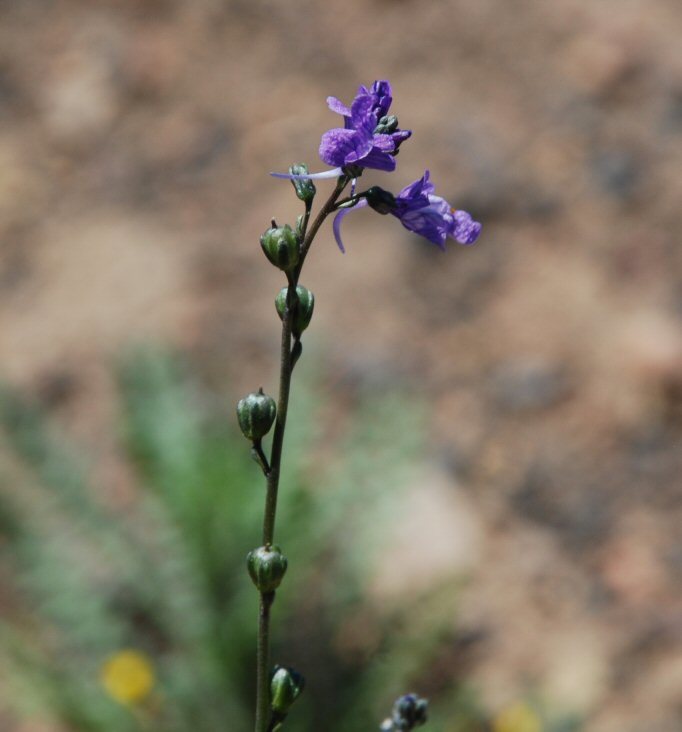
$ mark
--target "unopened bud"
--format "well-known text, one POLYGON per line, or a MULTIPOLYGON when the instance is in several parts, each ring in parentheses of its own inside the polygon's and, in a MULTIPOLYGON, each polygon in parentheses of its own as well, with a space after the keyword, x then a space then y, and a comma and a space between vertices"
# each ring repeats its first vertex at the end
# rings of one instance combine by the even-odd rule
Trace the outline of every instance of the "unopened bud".
MULTIPOLYGON (((296 290, 296 300, 293 304, 293 309, 292 332, 296 337, 300 337, 301 333, 307 328, 311 320, 313 314, 315 301, 314 294, 305 287, 301 285, 297 285, 296 290)), ((288 287, 284 287, 278 294, 275 301, 276 309, 280 319, 283 319, 287 306, 288 287)))
POLYGON ((270 262, 279 268, 285 271, 289 271, 295 267, 299 259, 299 240, 296 234, 288 224, 282 227, 271 227, 261 236, 260 241, 263 251, 270 262))
POLYGON ((291 706, 303 691, 305 685, 305 681, 302 675, 290 668, 275 666, 271 680, 271 708, 274 714, 282 718, 287 715, 291 706))
POLYGON ((374 210, 381 214, 387 214, 396 209, 396 200, 392 193, 377 186, 373 186, 367 190, 365 195, 368 205, 374 210))
MULTIPOLYGON (((296 192, 297 197, 304 202, 311 203, 316 193, 316 188, 312 180, 308 179, 293 179, 292 183, 296 192)), ((292 165, 289 169, 289 173, 293 175, 307 175, 309 172, 308 166, 303 163, 292 165)))
POLYGON ((389 134, 395 131, 398 127, 398 118, 394 115, 388 115, 390 116, 385 116, 379 119, 378 123, 374 131, 374 134, 389 134))
POLYGON ((277 545, 258 547, 247 554, 247 569, 252 580, 257 589, 263 593, 274 592, 280 584, 287 570, 288 562, 277 545))
POLYGON ((257 392, 250 393, 239 401, 237 405, 237 414, 240 428, 245 437, 253 441, 258 441, 268 433, 276 417, 276 405, 274 399, 265 394, 262 389, 257 392))

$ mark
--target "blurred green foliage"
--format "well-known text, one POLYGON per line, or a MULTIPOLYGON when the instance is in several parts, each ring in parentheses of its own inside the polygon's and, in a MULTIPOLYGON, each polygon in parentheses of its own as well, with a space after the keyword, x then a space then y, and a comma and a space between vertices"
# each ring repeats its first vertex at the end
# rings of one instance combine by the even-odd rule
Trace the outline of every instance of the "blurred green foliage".
MULTIPOLYGON (((0 625, 0 710, 59 721, 73 732, 205 732, 250 730, 253 700, 257 595, 245 571, 245 554, 258 544, 264 495, 262 478, 236 425, 231 404, 191 379, 180 358, 148 348, 128 356, 120 367, 122 449, 129 458, 138 492, 124 507, 108 505, 88 478, 88 460, 64 440, 38 406, 7 388, 0 392, 0 570, 10 591, 2 599, 0 625), (107 695, 100 680, 103 663, 128 647, 146 654, 157 678, 153 694, 143 704, 124 706, 107 695)), ((273 661, 293 666, 305 674, 308 686, 286 725, 291 732, 318 729, 341 732, 375 729, 396 696, 413 688, 438 696, 433 708, 433 730, 481 730, 481 709, 468 691, 454 688, 446 673, 434 674, 432 667, 452 639, 452 586, 446 603, 436 590, 427 596, 401 598, 395 607, 381 607, 366 598, 389 527, 400 511, 401 493, 419 456, 423 432, 419 410, 403 396, 364 396, 343 429, 333 429, 338 447, 329 452, 320 400, 305 373, 297 376, 286 441, 277 535, 291 566, 275 604, 273 661), (349 643, 347 627, 351 618, 361 618, 362 638, 349 643)))

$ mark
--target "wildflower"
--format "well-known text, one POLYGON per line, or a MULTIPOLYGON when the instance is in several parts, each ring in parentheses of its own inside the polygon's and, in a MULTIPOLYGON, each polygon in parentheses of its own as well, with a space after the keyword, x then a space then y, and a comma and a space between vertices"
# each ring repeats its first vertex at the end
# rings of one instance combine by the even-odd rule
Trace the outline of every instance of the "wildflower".
POLYGON ((495 717, 492 727, 494 732, 542 732, 542 723, 535 711, 527 704, 523 702, 517 702, 505 708, 495 717))
POLYGON ((389 81, 375 81, 370 90, 361 85, 351 107, 347 107, 335 97, 328 97, 327 102, 330 109, 344 117, 344 128, 335 128, 324 134, 321 141, 319 153, 322 160, 330 165, 339 166, 357 165, 362 168, 374 168, 387 171, 393 171, 396 165, 394 156, 400 144, 411 135, 411 131, 397 129, 397 118, 388 118, 387 114, 392 102, 392 91, 389 81))
POLYGON ((320 158, 326 163, 335 167, 320 173, 298 175, 273 173, 275 177, 294 179, 310 179, 338 177, 348 168, 364 169, 373 168, 390 172, 396 168, 395 156, 401 143, 411 136, 411 131, 398 129, 398 119, 394 116, 387 116, 392 100, 392 90, 389 82, 385 80, 375 81, 370 90, 362 84, 350 108, 334 97, 328 97, 327 104, 331 110, 343 116, 345 127, 328 130, 322 137, 319 149, 320 158))
POLYGON ((428 169, 421 178, 407 186, 396 196, 378 187, 371 187, 353 207, 341 209, 334 220, 333 229, 336 241, 341 251, 345 251, 341 238, 340 231, 341 222, 348 213, 368 205, 381 214, 391 214, 400 220, 404 227, 427 239, 444 250, 447 238, 451 237, 465 245, 473 244, 477 240, 482 227, 480 223, 473 220, 470 214, 462 210, 456 210, 442 197, 435 195, 435 186, 429 181, 430 175, 428 169))
POLYGON ((147 656, 135 650, 122 650, 112 654, 102 667, 100 678, 103 687, 111 697, 121 704, 127 706, 135 705, 148 697, 154 685, 155 680, 153 668, 147 656))

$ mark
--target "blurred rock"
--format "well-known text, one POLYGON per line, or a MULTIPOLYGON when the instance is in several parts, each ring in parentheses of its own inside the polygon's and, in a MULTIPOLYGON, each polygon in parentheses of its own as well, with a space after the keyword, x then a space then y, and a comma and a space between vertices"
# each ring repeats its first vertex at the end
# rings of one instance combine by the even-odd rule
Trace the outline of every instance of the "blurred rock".
POLYGON ((384 552, 379 554, 376 564, 378 572, 372 579, 370 593, 381 602, 399 602, 402 595, 415 596, 435 588, 442 582, 451 583, 474 568, 479 558, 482 537, 480 519, 473 504, 456 487, 446 473, 434 466, 423 470, 415 479, 413 488, 401 497, 400 509, 384 542, 384 552))
POLYGON ((509 361, 496 368, 490 379, 492 394, 496 406, 506 412, 515 413, 534 412, 554 406, 570 394, 570 382, 567 375, 559 366, 540 359, 529 359, 524 361, 509 361))
POLYGON ((665 132, 677 133, 678 134, 682 132, 682 90, 678 90, 670 95, 667 107, 664 112, 662 128, 665 132))
POLYGON ((580 473, 570 459, 558 455, 550 459, 541 459, 529 467, 523 479, 513 493, 511 504, 519 516, 553 530, 567 548, 580 553, 601 542, 608 533, 613 517, 613 504, 608 495, 596 485, 593 478, 588 486, 584 477, 580 482, 577 477, 580 473))
POLYGON ((632 198, 637 191, 642 174, 640 162, 632 152, 627 150, 612 150, 602 149, 594 152, 590 159, 591 169, 596 181, 605 192, 617 199, 626 201, 632 198))
POLYGON ((586 713, 601 702, 608 688, 609 678, 609 642, 603 633, 591 629, 568 626, 560 629, 549 642, 552 647, 548 654, 549 662, 545 675, 544 690, 555 706, 562 708, 569 709, 574 713, 586 713))
POLYGON ((110 129, 120 110, 120 78, 118 70, 122 49, 116 26, 100 22, 94 17, 74 35, 64 52, 51 59, 49 74, 45 79, 39 104, 49 136, 61 145, 77 149, 86 148, 110 129))
POLYGON ((617 34, 607 26, 602 25, 584 29, 573 39, 564 52, 563 61, 565 72, 583 92, 595 95, 607 95, 629 80, 638 69, 641 62, 641 50, 637 44, 637 37, 632 34, 617 34))

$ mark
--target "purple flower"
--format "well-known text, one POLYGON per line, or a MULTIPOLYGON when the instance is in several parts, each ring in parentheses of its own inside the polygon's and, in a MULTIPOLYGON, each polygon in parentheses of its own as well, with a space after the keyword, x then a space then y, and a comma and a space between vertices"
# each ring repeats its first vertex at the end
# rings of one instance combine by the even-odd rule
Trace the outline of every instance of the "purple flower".
POLYGON ((423 177, 407 186, 395 197, 376 186, 368 190, 365 197, 352 208, 341 209, 335 218, 333 228, 336 241, 341 251, 345 251, 340 234, 340 227, 344 216, 349 212, 368 205, 381 213, 389 213, 399 219, 405 228, 424 237, 444 250, 447 238, 451 237, 465 245, 473 244, 479 236, 482 226, 465 211, 453 209, 442 197, 435 195, 435 188, 429 179, 429 171, 426 171, 423 177))
POLYGON ((330 109, 344 117, 344 128, 335 128, 325 133, 322 138, 319 151, 321 159, 330 165, 341 167, 349 165, 356 165, 363 168, 373 168, 388 171, 394 170, 396 165, 394 155, 401 143, 411 135, 411 131, 397 129, 397 119, 394 125, 379 125, 386 117, 392 101, 392 95, 390 82, 384 80, 376 81, 369 90, 363 85, 359 87, 358 92, 350 108, 334 97, 328 97, 327 102, 330 109))
POLYGON ((450 236, 465 245, 473 244, 479 236, 482 226, 479 222, 474 221, 470 214, 462 210, 456 210, 442 197, 435 195, 435 188, 429 179, 429 171, 425 171, 424 176, 403 189, 396 198, 396 209, 390 212, 399 219, 405 228, 422 236, 445 250, 445 240, 450 236))
POLYGON ((341 175, 345 167, 372 168, 391 172, 396 168, 395 155, 401 143, 411 136, 411 131, 398 129, 396 117, 386 117, 393 99, 389 81, 374 81, 370 89, 361 84, 354 100, 349 108, 335 97, 328 97, 327 104, 331 110, 343 116, 344 120, 344 127, 331 129, 322 136, 319 151, 321 159, 326 163, 334 167, 330 170, 312 174, 295 176, 288 174, 273 173, 274 177, 287 178, 331 178, 341 175))

